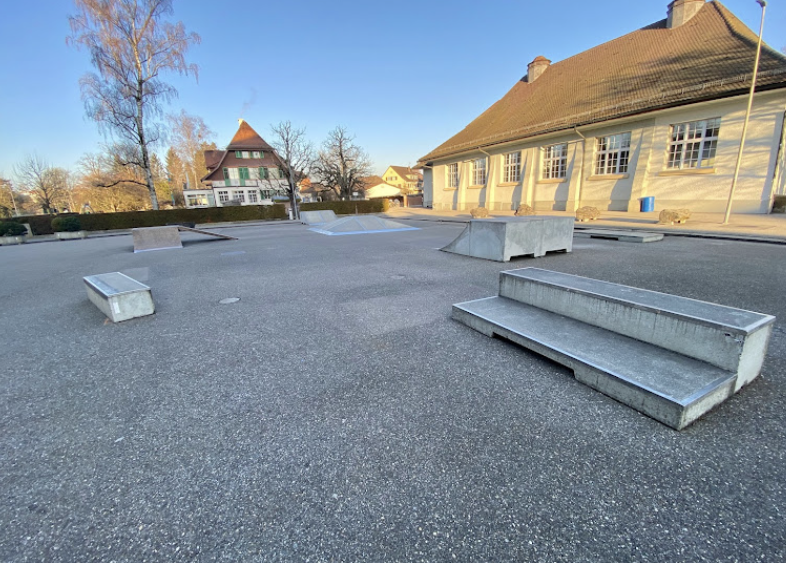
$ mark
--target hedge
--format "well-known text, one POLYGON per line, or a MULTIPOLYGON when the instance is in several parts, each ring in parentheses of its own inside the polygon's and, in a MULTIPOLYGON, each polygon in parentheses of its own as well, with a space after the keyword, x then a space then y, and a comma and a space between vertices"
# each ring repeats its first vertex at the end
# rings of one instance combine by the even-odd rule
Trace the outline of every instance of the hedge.
MULTIPOLYGON (((87 214, 78 215, 82 230, 93 231, 159 226, 181 223, 209 223, 243 221, 286 219, 285 205, 276 204, 265 206, 238 206, 190 209, 183 209, 87 214)), ((9 220, 20 223, 29 223, 34 235, 50 234, 54 233, 51 223, 53 217, 49 215, 15 217, 9 220)), ((74 214, 63 214, 58 217, 76 216, 74 214)))
POLYGON ((330 201, 326 202, 301 203, 298 208, 303 211, 333 210, 337 215, 346 214, 355 214, 356 212, 360 214, 384 212, 388 210, 389 204, 388 200, 377 199, 373 200, 330 201))
MULTIPOLYGON (((275 204, 264 206, 237 206, 166 210, 87 214, 62 214, 57 217, 78 216, 82 230, 96 231, 158 226, 181 223, 209 223, 243 221, 287 219, 286 204, 275 204)), ((357 200, 308 203, 299 204, 302 211, 331 209, 338 215, 360 213, 377 213, 387 211, 389 204, 387 200, 357 200)), ((10 218, 5 220, 20 223, 29 223, 34 235, 53 234, 52 215, 35 215, 10 218)))

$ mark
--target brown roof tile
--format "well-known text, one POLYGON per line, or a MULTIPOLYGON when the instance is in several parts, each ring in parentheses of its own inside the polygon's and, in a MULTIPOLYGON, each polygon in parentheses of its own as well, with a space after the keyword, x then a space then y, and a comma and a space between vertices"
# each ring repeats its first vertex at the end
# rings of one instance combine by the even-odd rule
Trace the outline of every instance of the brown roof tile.
POLYGON ((422 179, 422 173, 417 170, 411 168, 400 166, 395 166, 391 165, 390 167, 401 177, 406 180, 408 180, 407 175, 417 175, 418 179, 422 179))
POLYGON ((265 150, 263 149, 271 150, 270 145, 244 120, 241 119, 238 130, 227 147, 227 150, 246 150, 250 149, 265 150))
MULTIPOLYGON (((523 78, 503 97, 456 135, 419 160, 423 163, 475 148, 538 135, 654 110, 740 94, 747 91, 755 55, 757 36, 717 0, 706 3, 690 21, 674 29, 668 29, 664 20, 551 65, 537 80, 530 84, 523 78)), ((786 57, 765 45, 762 52, 757 89, 786 88, 786 57)))

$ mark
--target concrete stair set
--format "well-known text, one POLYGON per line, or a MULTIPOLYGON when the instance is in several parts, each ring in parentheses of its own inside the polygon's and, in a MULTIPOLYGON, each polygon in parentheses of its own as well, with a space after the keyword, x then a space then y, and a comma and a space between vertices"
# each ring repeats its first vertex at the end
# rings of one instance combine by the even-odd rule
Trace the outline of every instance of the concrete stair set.
POLYGON ((537 268, 524 268, 500 273, 500 295, 454 305, 452 315, 454 319, 490 337, 498 335, 571 368, 577 380, 675 429, 682 429, 738 391, 760 374, 775 317, 705 302, 537 268))

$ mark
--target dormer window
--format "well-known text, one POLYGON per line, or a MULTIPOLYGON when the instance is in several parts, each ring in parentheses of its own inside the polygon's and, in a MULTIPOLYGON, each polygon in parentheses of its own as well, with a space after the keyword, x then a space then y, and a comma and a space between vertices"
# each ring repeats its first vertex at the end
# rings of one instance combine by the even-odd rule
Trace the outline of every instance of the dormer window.
POLYGON ((257 159, 261 159, 262 157, 262 152, 260 151, 253 151, 252 156, 253 154, 253 158, 257 159))

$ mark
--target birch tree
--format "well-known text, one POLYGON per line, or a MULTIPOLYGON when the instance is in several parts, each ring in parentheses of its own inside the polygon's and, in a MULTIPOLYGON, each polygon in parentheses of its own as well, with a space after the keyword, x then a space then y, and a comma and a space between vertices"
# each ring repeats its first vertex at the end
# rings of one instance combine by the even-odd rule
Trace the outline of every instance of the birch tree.
MULTIPOLYGON (((162 115, 162 105, 177 96, 176 89, 161 79, 166 72, 197 76, 198 68, 186 62, 185 55, 191 45, 199 43, 200 39, 196 33, 187 33, 182 22, 172 23, 167 18, 173 14, 172 0, 75 0, 77 14, 70 17, 71 36, 67 39, 70 44, 88 51, 96 72, 86 74, 80 81, 87 115, 120 144, 138 148, 124 153, 128 160, 122 164, 141 170, 142 184, 147 188, 153 209, 159 209, 150 160, 151 148, 161 137, 160 119, 162 115)), ((140 184, 134 173, 126 182, 140 184)))
POLYGON ((182 162, 186 172, 191 189, 200 189, 200 179, 206 172, 204 164, 204 147, 211 145, 211 139, 216 135, 205 123, 201 117, 189 114, 182 109, 181 114, 169 115, 167 119, 171 128, 170 142, 172 147, 176 152, 182 162))

